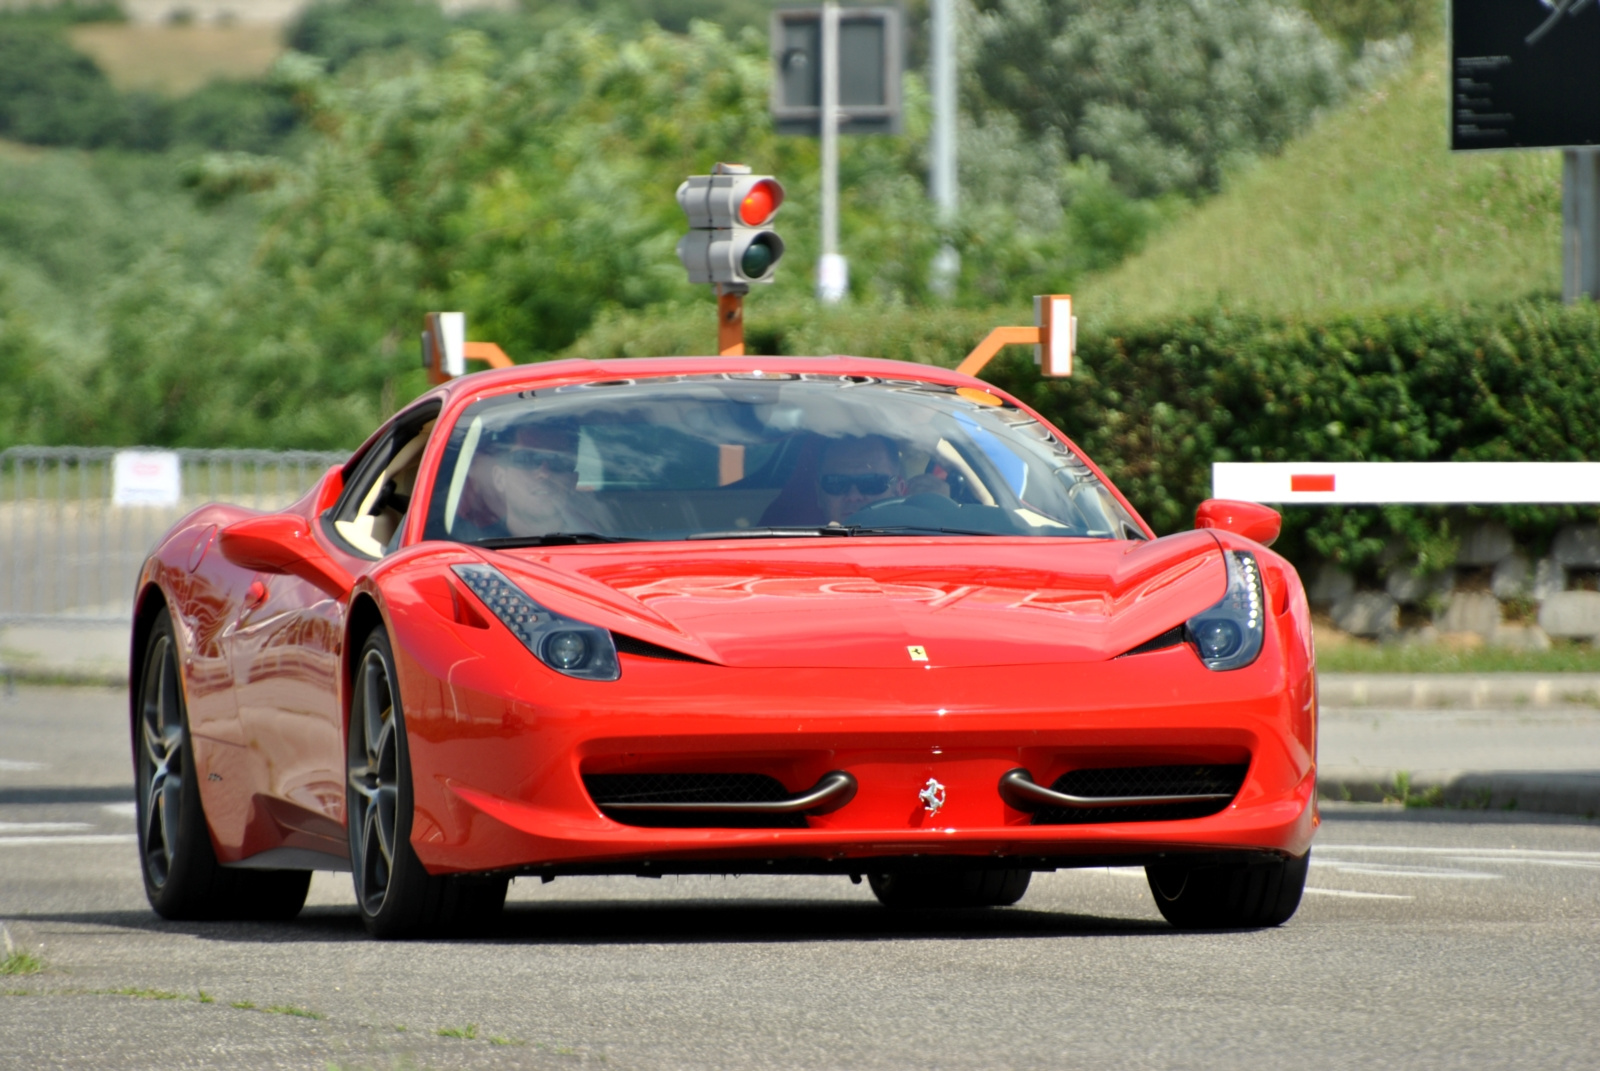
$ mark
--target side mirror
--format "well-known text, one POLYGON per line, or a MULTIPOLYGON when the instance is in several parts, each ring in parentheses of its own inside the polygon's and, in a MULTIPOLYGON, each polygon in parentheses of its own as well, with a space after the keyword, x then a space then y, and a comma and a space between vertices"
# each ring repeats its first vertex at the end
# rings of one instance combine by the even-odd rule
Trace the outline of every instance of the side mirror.
POLYGON ((291 514, 272 514, 236 522, 219 533, 219 547, 227 560, 243 568, 266 573, 296 575, 335 597, 342 597, 353 586, 353 578, 326 555, 314 540, 304 518, 291 514))
POLYGON ((1197 508, 1195 525, 1197 529, 1216 529, 1230 532, 1269 547, 1281 533, 1282 519, 1280 512, 1256 503, 1224 499, 1208 499, 1197 508))

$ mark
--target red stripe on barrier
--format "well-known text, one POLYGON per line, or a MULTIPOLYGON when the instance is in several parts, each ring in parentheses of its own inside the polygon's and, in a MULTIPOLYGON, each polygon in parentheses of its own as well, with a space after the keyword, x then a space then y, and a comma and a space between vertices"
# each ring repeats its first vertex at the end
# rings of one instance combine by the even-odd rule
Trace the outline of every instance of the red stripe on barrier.
POLYGON ((1331 474, 1319 475, 1301 475, 1297 474, 1290 477, 1290 492, 1333 492, 1335 488, 1335 476, 1331 474))

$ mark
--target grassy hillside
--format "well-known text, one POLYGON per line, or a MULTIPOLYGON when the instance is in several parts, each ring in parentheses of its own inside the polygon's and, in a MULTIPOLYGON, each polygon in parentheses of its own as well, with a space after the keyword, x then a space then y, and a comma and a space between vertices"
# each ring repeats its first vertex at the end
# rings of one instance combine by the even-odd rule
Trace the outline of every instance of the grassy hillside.
POLYGON ((200 209, 176 177, 180 159, 174 156, 31 148, 0 141, 0 302, 26 315, 35 332, 62 354, 79 360, 98 354, 106 326, 100 314, 122 285, 143 272, 165 267, 174 278, 187 281, 230 274, 246 264, 255 241, 256 209, 243 202, 208 211, 200 209))
POLYGON ((1451 155, 1447 149, 1447 58, 1437 45, 1422 52, 1410 72, 1351 102, 1291 144, 1283 153, 1235 177, 1223 193, 1160 233, 1142 253, 1078 288, 1082 314, 1100 323, 1148 319, 1219 303, 1232 309, 1285 313, 1392 308, 1421 302, 1482 303, 1560 292, 1560 157, 1555 151, 1451 155))

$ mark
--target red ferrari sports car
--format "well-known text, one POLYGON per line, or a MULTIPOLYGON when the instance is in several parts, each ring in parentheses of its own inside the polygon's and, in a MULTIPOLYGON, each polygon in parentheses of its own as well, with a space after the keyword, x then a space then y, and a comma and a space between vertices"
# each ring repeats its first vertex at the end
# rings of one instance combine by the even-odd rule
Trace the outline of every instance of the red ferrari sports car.
POLYGON ((312 869, 350 870, 365 926, 380 938, 436 931, 494 917, 514 876, 697 873, 823 873, 864 877, 889 907, 981 907, 1016 903, 1036 870, 1142 864, 1161 913, 1182 928, 1279 925, 1298 907, 1315 827, 1316 688, 1308 607, 1296 572, 1269 549, 1279 515, 1251 503, 1206 502, 1194 530, 1160 538, 1070 440, 1014 398, 967 375, 908 363, 852 358, 719 357, 553 362, 450 380, 406 407, 289 509, 268 515, 220 504, 194 511, 157 544, 138 579, 130 714, 144 883, 153 908, 165 917, 291 917, 302 907, 312 869))

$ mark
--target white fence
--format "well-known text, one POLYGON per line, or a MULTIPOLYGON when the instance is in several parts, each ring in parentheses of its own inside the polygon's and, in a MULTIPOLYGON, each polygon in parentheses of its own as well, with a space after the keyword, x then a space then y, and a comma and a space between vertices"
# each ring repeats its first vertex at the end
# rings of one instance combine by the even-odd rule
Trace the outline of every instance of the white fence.
POLYGON ((1212 497, 1277 504, 1600 504, 1600 462, 1288 462, 1254 463, 1214 462, 1212 497))
POLYGON ((126 623, 131 613, 133 588, 141 562, 157 539, 188 511, 208 502, 223 501, 263 510, 280 509, 300 497, 329 466, 345 461, 343 453, 236 450, 121 451, 114 448, 15 447, 0 453, 0 625, 126 623))

